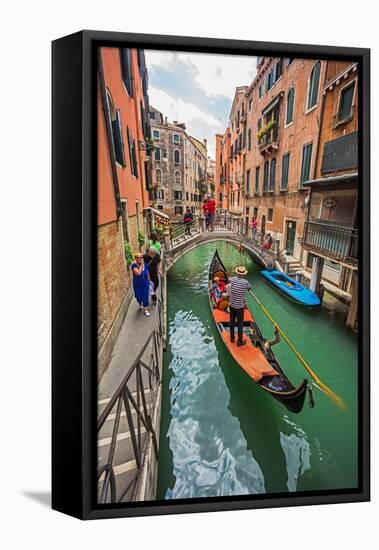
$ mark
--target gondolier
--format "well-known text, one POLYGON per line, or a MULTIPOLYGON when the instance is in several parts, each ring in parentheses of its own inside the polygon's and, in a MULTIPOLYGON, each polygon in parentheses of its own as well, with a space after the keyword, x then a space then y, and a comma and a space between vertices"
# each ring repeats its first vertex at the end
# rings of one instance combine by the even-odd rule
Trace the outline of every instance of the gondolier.
POLYGON ((235 326, 237 322, 238 335, 237 346, 242 346, 246 344, 246 342, 243 338, 243 326, 245 302, 245 292, 251 289, 251 285, 245 278, 248 270, 243 266, 238 266, 235 270, 236 276, 232 277, 229 284, 227 286, 227 295, 229 298, 230 320, 230 341, 234 342, 235 338, 234 333, 235 326))

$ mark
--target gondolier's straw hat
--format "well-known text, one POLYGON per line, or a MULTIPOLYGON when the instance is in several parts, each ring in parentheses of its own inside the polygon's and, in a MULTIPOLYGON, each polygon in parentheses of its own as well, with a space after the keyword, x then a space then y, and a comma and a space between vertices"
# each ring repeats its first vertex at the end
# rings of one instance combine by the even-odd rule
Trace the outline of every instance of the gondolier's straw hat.
POLYGON ((246 275, 248 273, 247 269, 243 266, 239 266, 235 268, 235 273, 238 275, 246 275))

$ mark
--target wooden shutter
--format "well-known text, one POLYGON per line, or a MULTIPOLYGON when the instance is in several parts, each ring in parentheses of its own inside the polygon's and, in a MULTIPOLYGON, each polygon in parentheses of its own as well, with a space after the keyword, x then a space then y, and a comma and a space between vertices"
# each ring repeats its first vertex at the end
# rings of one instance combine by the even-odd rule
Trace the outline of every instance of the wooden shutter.
POLYGON ((124 146, 122 134, 122 130, 121 113, 119 109, 117 109, 116 114, 116 120, 112 120, 112 127, 114 143, 116 161, 123 166, 126 166, 124 150, 124 146))
POLYGON ((132 70, 131 53, 131 49, 127 48, 121 48, 120 51, 121 63, 122 77, 126 88, 130 97, 133 97, 133 81, 132 70))
POLYGON ((270 176, 270 190, 274 190, 275 188, 276 167, 276 159, 272 159, 271 163, 270 176))

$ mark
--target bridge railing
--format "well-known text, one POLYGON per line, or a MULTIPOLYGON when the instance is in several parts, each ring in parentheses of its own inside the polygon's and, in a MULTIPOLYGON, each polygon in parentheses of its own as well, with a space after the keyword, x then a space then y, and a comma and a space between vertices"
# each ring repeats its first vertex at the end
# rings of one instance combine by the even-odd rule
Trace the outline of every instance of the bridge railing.
POLYGON ((134 500, 138 489, 138 482, 141 475, 148 444, 151 437, 156 461, 158 457, 158 443, 152 419, 155 410, 161 378, 161 356, 160 352, 163 333, 163 310, 161 298, 158 296, 156 325, 148 337, 141 350, 98 419, 97 426, 98 436, 106 421, 112 421, 113 425, 108 454, 105 463, 98 468, 97 478, 99 487, 98 501, 100 504, 122 502, 127 498, 128 501, 134 500), (114 462, 117 442, 122 440, 120 421, 125 414, 129 431, 136 468, 135 474, 123 487, 117 488, 114 462), (149 345, 151 346, 150 360, 142 359, 149 345), (146 436, 142 436, 146 431, 146 436))
POLYGON ((172 223, 169 229, 169 237, 171 242, 171 246, 174 246, 196 234, 200 233, 200 222, 199 218, 194 218, 192 222, 186 223, 182 222, 172 223))

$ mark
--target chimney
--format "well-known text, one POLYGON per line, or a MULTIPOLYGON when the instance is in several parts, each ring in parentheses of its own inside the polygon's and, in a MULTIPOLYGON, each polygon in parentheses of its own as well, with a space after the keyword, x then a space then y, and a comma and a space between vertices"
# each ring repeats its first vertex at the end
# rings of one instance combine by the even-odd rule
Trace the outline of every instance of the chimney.
POLYGON ((203 141, 205 148, 207 148, 207 139, 204 138, 203 141))

